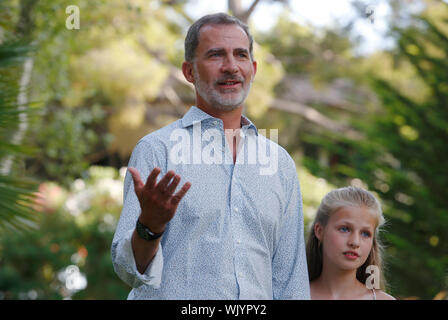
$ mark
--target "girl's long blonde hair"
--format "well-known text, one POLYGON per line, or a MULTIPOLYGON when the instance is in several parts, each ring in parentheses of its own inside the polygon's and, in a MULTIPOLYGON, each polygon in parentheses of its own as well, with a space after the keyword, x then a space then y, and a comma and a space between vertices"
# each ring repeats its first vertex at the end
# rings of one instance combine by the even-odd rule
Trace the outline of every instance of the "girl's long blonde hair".
POLYGON ((321 275, 323 262, 322 248, 320 242, 316 236, 314 230, 315 224, 318 223, 323 227, 327 225, 330 215, 343 207, 367 207, 377 218, 377 223, 375 227, 375 231, 373 237, 373 242, 371 251, 366 261, 357 271, 356 277, 361 283, 365 284, 370 274, 366 273, 366 269, 369 265, 373 265, 377 266, 380 272, 380 288, 385 291, 386 283, 383 274, 383 247, 378 239, 380 228, 385 222, 382 212, 381 205, 374 195, 368 191, 360 188, 350 186, 333 190, 326 195, 322 200, 313 223, 309 232, 306 246, 309 280, 312 281, 316 279, 321 275))

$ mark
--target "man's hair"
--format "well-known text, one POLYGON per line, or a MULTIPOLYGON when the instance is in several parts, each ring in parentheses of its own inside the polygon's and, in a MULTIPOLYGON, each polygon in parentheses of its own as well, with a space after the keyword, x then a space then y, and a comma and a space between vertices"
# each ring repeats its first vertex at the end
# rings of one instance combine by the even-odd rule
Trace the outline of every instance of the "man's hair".
POLYGON ((250 33, 247 25, 238 19, 234 17, 224 13, 217 13, 204 16, 191 25, 186 36, 185 41, 185 61, 189 62, 193 61, 195 57, 195 53, 196 49, 199 44, 199 40, 200 30, 204 25, 236 25, 242 28, 245 32, 249 40, 249 51, 251 60, 253 61, 253 38, 250 33))

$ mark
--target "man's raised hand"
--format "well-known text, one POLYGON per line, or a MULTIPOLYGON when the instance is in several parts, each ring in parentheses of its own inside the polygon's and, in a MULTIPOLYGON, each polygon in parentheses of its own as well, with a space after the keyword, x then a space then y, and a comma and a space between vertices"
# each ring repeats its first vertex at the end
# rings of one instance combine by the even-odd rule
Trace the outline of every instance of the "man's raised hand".
POLYGON ((186 182, 176 194, 173 194, 181 179, 180 175, 176 175, 174 171, 168 171, 164 177, 156 184, 157 178, 161 171, 161 168, 154 168, 147 178, 146 184, 142 182, 139 172, 134 168, 130 167, 128 169, 132 176, 134 183, 135 192, 140 203, 141 211, 140 222, 149 228, 153 233, 160 233, 164 231, 166 225, 173 217, 179 203, 191 186, 191 182, 186 182))

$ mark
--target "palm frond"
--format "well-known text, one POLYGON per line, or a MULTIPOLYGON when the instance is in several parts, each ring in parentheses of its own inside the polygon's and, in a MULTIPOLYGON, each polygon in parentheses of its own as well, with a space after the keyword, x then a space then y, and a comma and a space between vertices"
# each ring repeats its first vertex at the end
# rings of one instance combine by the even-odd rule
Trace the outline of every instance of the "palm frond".
MULTIPOLYGON (((19 80, 22 67, 25 60, 30 52, 30 47, 18 42, 5 42, 0 45, 0 165, 2 165, 4 159, 13 156, 22 156, 32 154, 33 148, 23 143, 13 143, 10 139, 19 126, 21 114, 30 112, 28 104, 19 104, 17 98, 21 91, 27 88, 20 88, 19 80)), ((0 236, 5 230, 23 231, 38 227, 36 223, 38 215, 33 208, 36 199, 35 192, 37 189, 37 183, 31 180, 20 177, 13 173, 9 175, 2 173, 0 176, 0 236)))
POLYGON ((37 189, 37 183, 33 181, 9 176, 0 175, 0 232, 8 228, 12 228, 16 230, 27 230, 36 226, 38 216, 35 209, 33 207, 35 200, 35 193, 37 189))
POLYGON ((0 68, 7 68, 17 66, 23 63, 27 57, 33 50, 31 47, 19 42, 4 42, 0 47, 0 68))

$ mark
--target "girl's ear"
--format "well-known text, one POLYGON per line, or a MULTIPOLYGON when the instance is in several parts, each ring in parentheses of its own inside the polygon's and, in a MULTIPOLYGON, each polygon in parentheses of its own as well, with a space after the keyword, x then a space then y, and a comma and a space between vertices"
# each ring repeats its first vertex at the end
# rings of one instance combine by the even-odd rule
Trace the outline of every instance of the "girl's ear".
POLYGON ((323 228, 321 224, 319 223, 315 223, 314 228, 314 233, 316 237, 319 241, 322 241, 323 233, 323 228))

